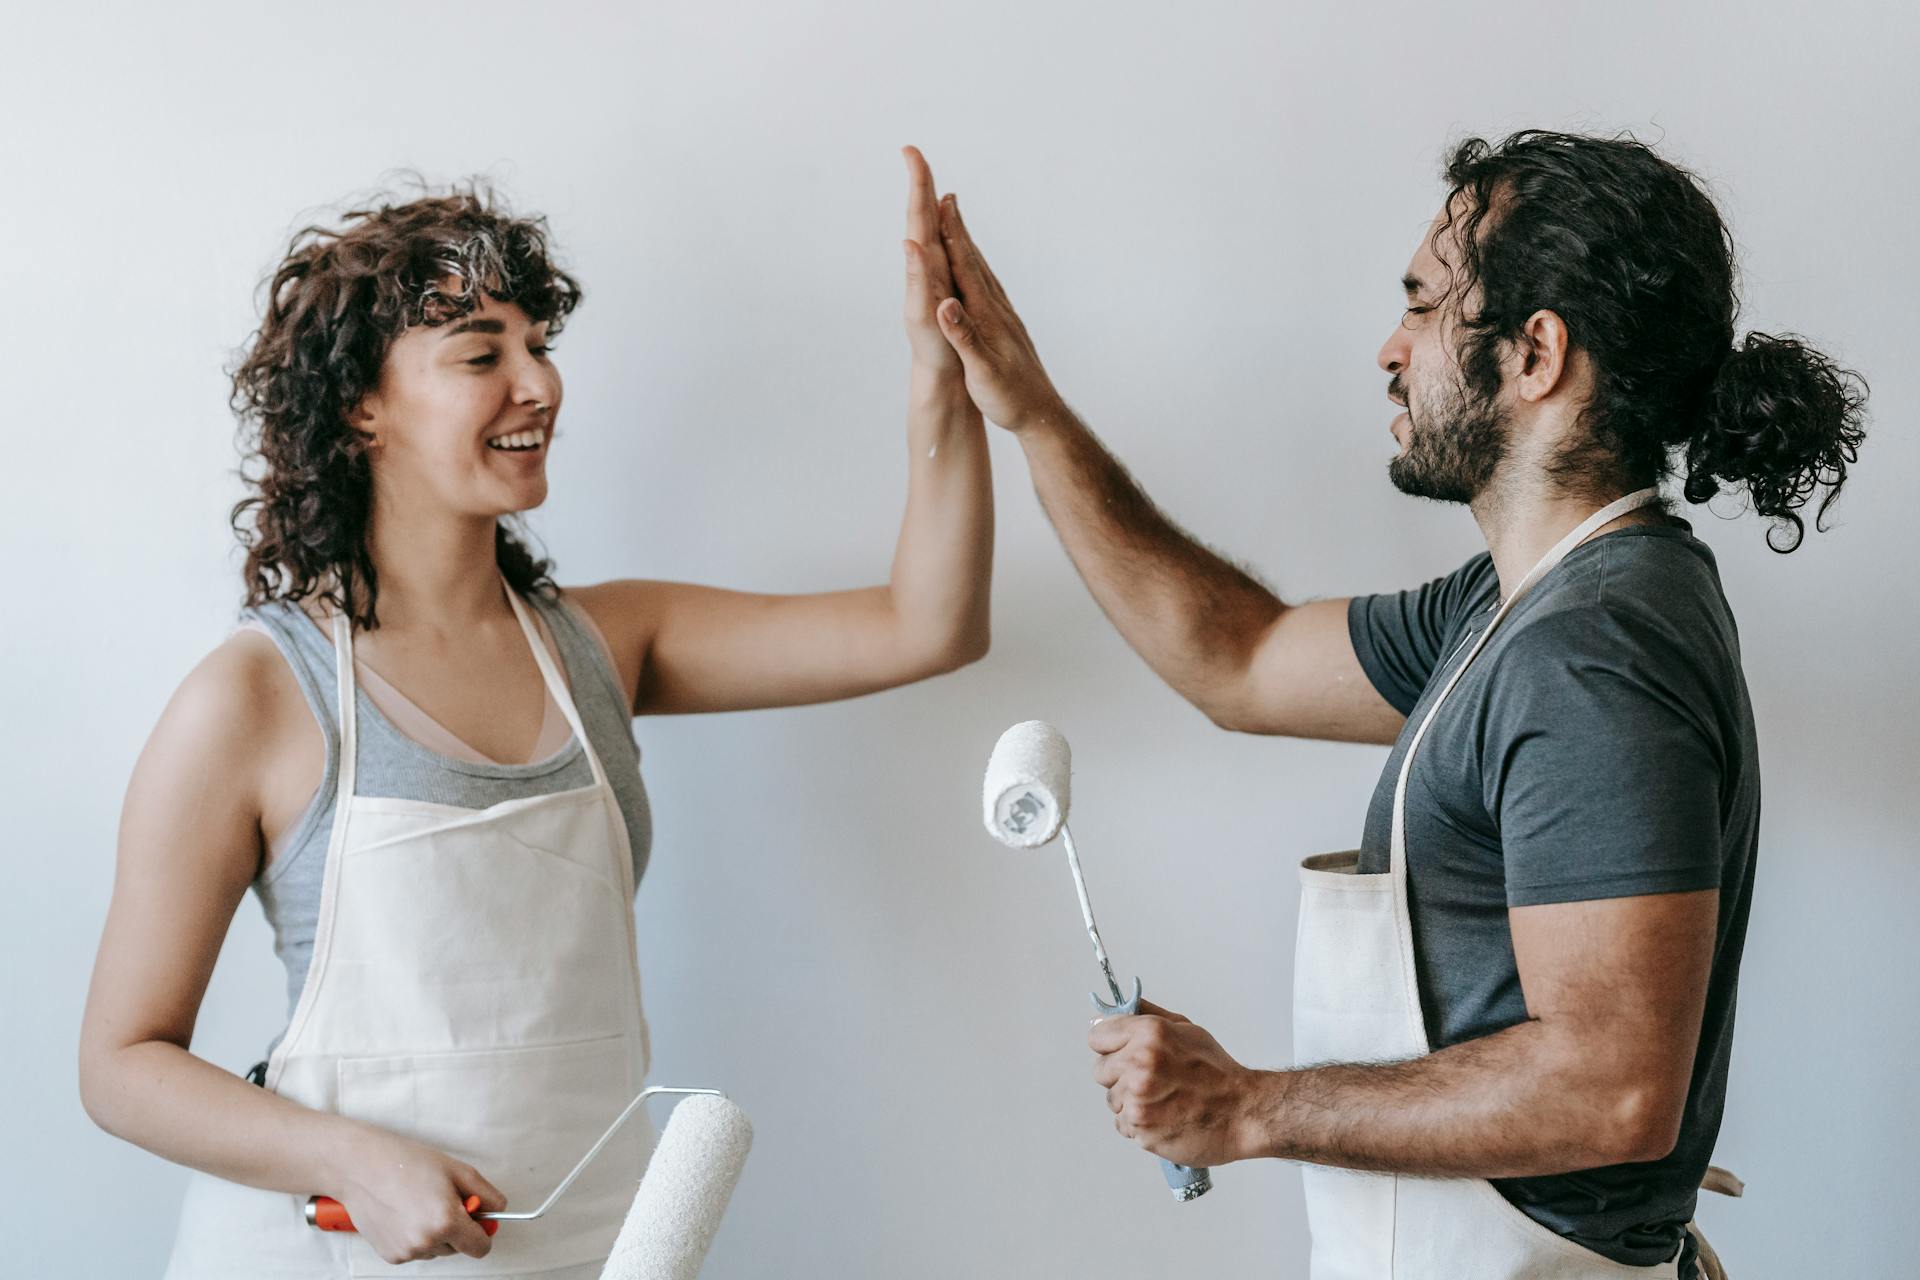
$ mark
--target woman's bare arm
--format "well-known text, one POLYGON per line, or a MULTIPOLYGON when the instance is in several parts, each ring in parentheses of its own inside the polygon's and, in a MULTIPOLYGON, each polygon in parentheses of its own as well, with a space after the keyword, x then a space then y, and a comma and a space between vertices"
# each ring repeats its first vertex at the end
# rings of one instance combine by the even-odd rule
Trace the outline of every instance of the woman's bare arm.
POLYGON ((444 1243, 481 1257, 491 1243, 471 1218, 446 1211, 464 1193, 480 1194, 488 1209, 505 1205, 497 1189, 466 1165, 395 1135, 288 1101, 190 1052, 199 1007, 235 910, 260 863, 262 795, 273 773, 318 736, 317 726, 270 640, 244 631, 230 639, 197 667, 175 693, 136 764, 123 808, 114 886, 82 1024, 78 1076, 83 1106, 101 1128, 171 1161, 239 1183, 288 1193, 331 1195, 345 1202, 362 1232, 389 1262, 433 1255, 444 1243))
POLYGON ((878 691, 953 670, 984 655, 989 643, 990 585, 993 532, 992 489, 984 422, 966 390, 960 362, 940 333, 934 310, 953 290, 938 225, 932 176, 919 152, 908 147, 909 196, 907 213, 905 322, 912 355, 907 422, 908 483, 906 507, 887 583, 859 589, 800 595, 755 594, 675 582, 625 580, 569 590, 607 637, 638 714, 733 710, 821 702, 878 691))

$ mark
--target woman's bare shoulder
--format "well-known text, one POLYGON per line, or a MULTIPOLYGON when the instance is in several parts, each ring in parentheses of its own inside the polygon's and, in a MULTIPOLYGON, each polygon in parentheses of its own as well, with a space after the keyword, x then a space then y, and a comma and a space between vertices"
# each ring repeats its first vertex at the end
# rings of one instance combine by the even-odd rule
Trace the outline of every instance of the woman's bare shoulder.
MULTIPOLYGON (((312 715, 288 665, 271 638, 257 630, 243 629, 233 632, 195 665, 175 690, 161 714, 136 769, 136 788, 146 774, 148 782, 178 785, 197 775, 224 778, 224 791, 257 813, 267 782, 308 739, 317 737, 312 715)), ((198 785, 180 789, 198 792, 198 785)))

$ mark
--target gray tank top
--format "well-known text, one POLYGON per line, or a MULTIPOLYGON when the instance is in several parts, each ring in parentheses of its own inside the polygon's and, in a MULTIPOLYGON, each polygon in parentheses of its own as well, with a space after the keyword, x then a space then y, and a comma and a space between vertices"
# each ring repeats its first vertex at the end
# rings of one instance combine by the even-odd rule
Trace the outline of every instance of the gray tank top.
MULTIPOLYGON (((326 738, 326 768, 312 801, 291 830, 282 850, 253 881, 287 976, 289 1018, 307 977, 318 920, 322 883, 335 809, 340 747, 335 654, 332 639, 293 603, 278 601, 242 613, 263 625, 286 659, 326 738)), ((356 690, 357 794, 416 800, 479 809, 508 800, 560 792, 594 784, 591 766, 576 737, 547 759, 516 765, 459 760, 434 752, 398 730, 360 688, 356 690)), ((651 817, 629 710, 619 682, 599 645, 570 605, 557 596, 539 592, 524 598, 549 630, 583 724, 604 767, 627 826, 637 886, 645 867, 651 844, 651 817)))

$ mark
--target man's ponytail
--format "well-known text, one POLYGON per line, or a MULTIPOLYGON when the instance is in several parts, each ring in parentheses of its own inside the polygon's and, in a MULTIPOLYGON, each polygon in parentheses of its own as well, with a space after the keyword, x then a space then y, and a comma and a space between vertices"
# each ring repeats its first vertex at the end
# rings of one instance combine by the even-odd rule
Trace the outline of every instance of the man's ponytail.
POLYGON ((1862 418, 1868 390, 1864 380, 1794 336, 1752 332, 1730 352, 1706 390, 1695 433, 1686 441, 1684 494, 1689 503, 1705 503, 1723 489, 1745 488, 1754 511, 1776 522, 1767 543, 1776 552, 1792 552, 1804 537, 1804 522, 1797 511, 1824 487, 1815 519, 1816 530, 1838 494, 1865 435, 1862 418))

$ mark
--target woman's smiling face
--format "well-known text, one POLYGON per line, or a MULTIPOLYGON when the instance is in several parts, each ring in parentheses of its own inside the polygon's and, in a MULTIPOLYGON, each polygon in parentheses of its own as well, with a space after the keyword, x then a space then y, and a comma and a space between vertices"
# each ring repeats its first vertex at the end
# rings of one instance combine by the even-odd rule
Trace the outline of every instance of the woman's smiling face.
POLYGON ((424 501, 457 515, 493 518, 538 507, 547 497, 546 461, 562 396, 561 377, 552 362, 545 321, 532 321, 517 304, 498 301, 482 292, 474 310, 442 325, 411 326, 388 347, 377 387, 352 415, 354 427, 373 438, 371 461, 376 492, 384 502, 401 502, 414 511, 424 501))

